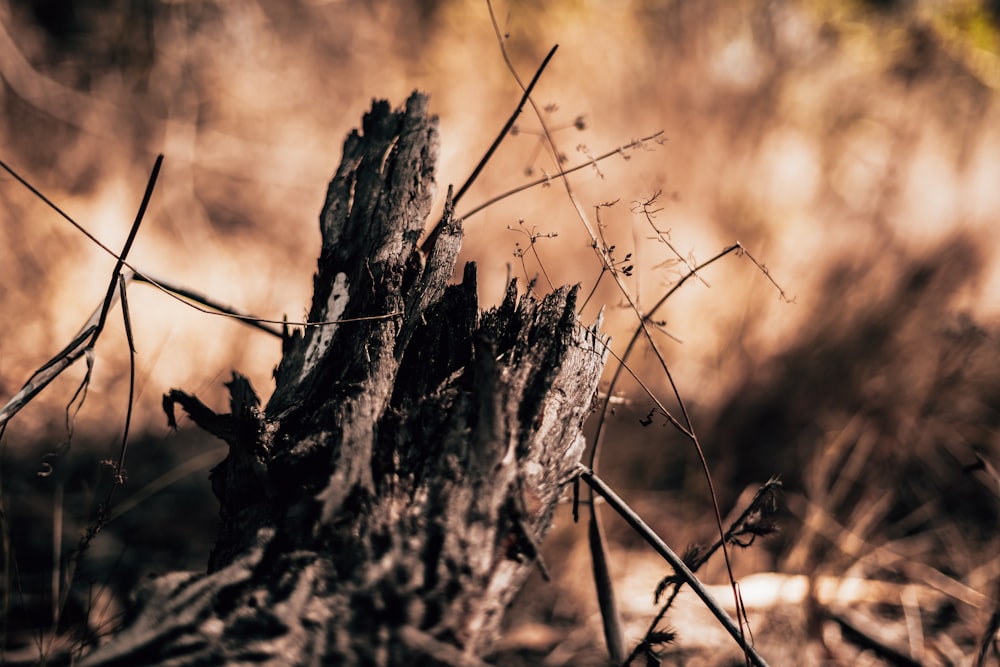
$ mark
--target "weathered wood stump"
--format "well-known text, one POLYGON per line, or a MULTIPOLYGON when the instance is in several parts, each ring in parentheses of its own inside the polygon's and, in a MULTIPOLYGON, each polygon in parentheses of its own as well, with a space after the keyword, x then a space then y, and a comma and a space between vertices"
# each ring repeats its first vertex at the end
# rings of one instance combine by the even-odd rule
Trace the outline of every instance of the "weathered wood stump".
POLYGON ((427 117, 427 98, 415 93, 400 112, 379 101, 344 143, 342 163, 331 182, 321 216, 322 243, 309 322, 335 322, 287 334, 272 396, 264 409, 247 379, 235 373, 230 384, 231 414, 216 414, 191 395, 173 389, 164 399, 169 416, 179 404, 196 423, 229 443, 229 455, 210 475, 224 521, 206 573, 173 573, 150 580, 139 593, 136 611, 118 634, 83 660, 85 666, 246 664, 441 665, 476 664, 496 635, 506 607, 531 570, 560 494, 573 476, 585 443, 580 431, 606 358, 603 341, 576 322, 576 289, 563 288, 538 301, 511 288, 498 309, 478 311, 475 265, 466 265, 461 284, 450 285, 463 231, 448 205, 425 260, 418 247, 435 190, 434 170, 438 147, 436 119, 427 117))

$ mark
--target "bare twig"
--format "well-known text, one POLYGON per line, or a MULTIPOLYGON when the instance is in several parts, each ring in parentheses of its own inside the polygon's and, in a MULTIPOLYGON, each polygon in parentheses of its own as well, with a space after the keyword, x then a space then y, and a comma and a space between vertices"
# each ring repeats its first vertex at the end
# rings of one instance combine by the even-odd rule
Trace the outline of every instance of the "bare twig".
POLYGON ((599 495, 649 544, 672 566, 677 576, 689 585, 720 623, 739 645, 753 665, 760 667, 767 667, 766 661, 744 637, 743 631, 682 560, 627 504, 590 469, 580 464, 580 477, 591 489, 599 495))
MULTIPOLYGON (((646 321, 618 271, 614 270, 614 265, 607 248, 601 244, 592 224, 575 196, 566 176, 562 176, 560 180, 591 240, 591 245, 602 265, 608 268, 622 294, 639 319, 639 326, 646 337, 665 374, 683 414, 686 426, 685 430, 697 452, 708 487, 712 502, 719 534, 723 539, 722 548, 735 602, 739 611, 739 593, 724 538, 724 526, 713 481, 706 457, 695 433, 688 411, 672 375, 662 355, 659 351, 646 325, 646 321)), ((509 70, 522 89, 526 90, 507 52, 502 35, 493 10, 491 0, 486 0, 491 20, 502 55, 509 70)), ((535 112, 557 168, 559 164, 559 152, 543 116, 534 101, 529 95, 528 100, 535 112)), ((740 632, 743 632, 742 616, 740 618, 740 632)), ((613 656, 617 661, 623 656, 613 656)))
POLYGON ((524 91, 521 100, 498 135, 472 173, 458 191, 452 203, 457 204, 481 172, 490 158, 508 133, 522 111, 524 106, 541 75, 558 48, 555 44, 544 59, 530 82, 524 91))
POLYGON ((551 182, 553 178, 560 178, 585 168, 594 166, 597 162, 602 161, 615 155, 625 156, 625 151, 643 147, 647 143, 651 141, 662 142, 663 130, 638 139, 567 169, 561 170, 554 174, 548 175, 517 187, 480 203, 470 210, 463 213, 459 218, 466 219, 502 200, 528 189, 551 182))
POLYGON ((89 341, 96 328, 104 304, 103 301, 81 328, 79 332, 69 344, 42 366, 32 375, 19 392, 12 397, 8 401, 0 410, 0 427, 2 427, 41 391, 67 368, 77 361, 89 349, 89 341))
POLYGON ((675 247, 669 238, 669 232, 665 232, 656 227, 653 221, 656 214, 662 210, 650 208, 657 203, 662 193, 662 189, 643 201, 633 201, 633 213, 641 212, 654 232, 656 240, 665 245, 685 267, 688 271, 694 273, 700 282, 707 287, 711 286, 701 276, 696 273, 696 268, 691 260, 680 253, 675 247))
MULTIPOLYGON (((628 372, 632 377, 636 376, 626 364, 640 337, 645 334, 668 377, 671 376, 645 325, 653 322, 653 318, 659 309, 692 277, 701 280, 700 271, 731 253, 745 254, 759 269, 761 266, 745 249, 739 242, 727 247, 705 262, 693 266, 687 263, 688 271, 673 285, 664 294, 641 319, 621 356, 614 355, 618 364, 606 392, 606 397, 599 415, 590 458, 591 469, 597 469, 604 439, 607 416, 609 412, 611 398, 623 372, 628 372)), ((657 403, 657 408, 669 422, 683 434, 695 443, 703 468, 708 466, 685 411, 686 426, 668 412, 652 395, 647 388, 643 390, 657 403)), ((783 299, 787 299, 784 292, 769 274, 764 271, 766 277, 779 291, 783 299)), ((680 404, 684 406, 676 387, 671 378, 671 385, 680 404)), ((728 556, 724 539, 721 545, 728 561, 728 556)), ((721 517, 716 506, 717 519, 721 527, 721 517)), ((711 490, 712 483, 710 476, 708 481, 711 490)), ((720 528, 720 535, 724 534, 720 528)))
MULTIPOLYGON (((587 217, 586 213, 575 196, 566 176, 562 175, 560 179, 573 206, 590 239, 591 246, 598 258, 601 265, 611 270, 611 274, 629 305, 640 318, 640 324, 645 329, 638 307, 618 272, 614 270, 614 266, 607 250, 600 242, 593 226, 587 217)), ((523 91, 527 91, 509 56, 490 0, 486 0, 486 4, 502 56, 511 74, 523 91)), ((541 112, 529 94, 528 100, 535 112, 554 162, 556 169, 560 169, 559 152, 541 112)), ((606 633, 620 634, 621 623, 615 612, 616 604, 601 608, 606 633)), ((608 572, 595 578, 595 585, 600 586, 612 581, 608 572)), ((612 600, 614 593, 610 588, 599 596, 601 600, 612 600)), ((716 507, 716 514, 719 519, 719 529, 722 534, 721 515, 712 489, 713 501, 716 507)), ((613 651, 624 642, 616 640, 608 644, 609 651, 613 651)), ((612 653, 611 657, 617 662, 621 662, 625 655, 612 653)), ((607 554, 594 557, 594 563, 599 558, 606 562, 607 554)), ((602 548, 603 543, 599 541, 591 544, 602 548)), ((735 580, 731 577, 733 584, 735 591, 735 580)))
MULTIPOLYGON (((773 515, 777 509, 776 494, 782 485, 776 476, 760 487, 739 516, 730 525, 726 532, 725 538, 726 542, 744 548, 750 547, 757 537, 771 534, 775 531, 773 515)), ((625 665, 629 665, 645 651, 651 650, 654 640, 662 634, 659 625, 673 604, 685 581, 675 574, 663 579, 657 587, 654 597, 658 603, 668 587, 672 586, 672 590, 666 600, 660 604, 660 609, 649 624, 643 640, 638 643, 625 661, 625 665)), ((707 548, 696 545, 690 546, 683 555, 682 559, 692 572, 697 572, 721 546, 721 540, 717 540, 713 545, 707 548)))
MULTIPOLYGON (((124 465, 133 410, 135 391, 135 349, 126 297, 127 283, 133 276, 131 271, 123 272, 127 258, 143 220, 156 183, 163 159, 162 153, 156 159, 137 213, 114 269, 95 329, 85 350, 88 361, 88 373, 82 386, 85 392, 92 367, 93 349, 103 329, 112 304, 118 299, 122 299, 123 320, 129 347, 130 360, 129 367, 129 391, 120 452, 118 462, 108 462, 114 470, 112 483, 94 521, 81 536, 79 542, 70 555, 66 574, 67 580, 71 581, 92 540, 103 528, 110 516, 110 509, 115 490, 124 483, 126 476, 124 465)), ((67 584, 59 602, 60 608, 67 602, 70 588, 67 584)))
POLYGON ((6 163, 0 159, 0 168, 6 171, 21 184, 50 208, 68 222, 99 248, 118 262, 120 268, 127 268, 131 270, 136 280, 150 285, 172 298, 201 313, 226 317, 243 321, 270 334, 280 337, 282 332, 274 328, 260 325, 270 324, 286 326, 317 327, 359 321, 396 318, 403 315, 402 311, 389 312, 385 314, 331 321, 313 322, 291 322, 285 319, 270 319, 253 316, 220 304, 196 292, 168 284, 141 271, 98 239, 6 163), (197 307, 198 302, 207 308, 197 307))
POLYGON ((599 274, 586 298, 581 303, 578 309, 580 313, 584 311, 596 292, 604 276, 610 271, 620 270, 626 276, 631 276, 635 267, 630 263, 633 253, 628 253, 623 260, 619 261, 614 259, 613 253, 616 246, 608 244, 603 235, 604 225, 602 221, 600 212, 601 208, 610 208, 620 201, 616 200, 595 205, 595 216, 597 223, 597 230, 600 237, 601 245, 607 249, 608 263, 601 265, 599 274))
MULTIPOLYGON (((690 278, 696 275, 697 270, 702 269, 738 249, 739 245, 733 245, 687 273, 665 294, 643 318, 621 356, 613 355, 618 363, 606 393, 606 398, 599 414, 597 428, 590 456, 590 468, 596 472, 604 437, 606 420, 614 390, 622 373, 626 372, 638 380, 631 368, 626 363, 627 359, 644 330, 643 322, 650 319, 663 304, 690 278)), ((597 571, 599 563, 606 568, 607 554, 597 554, 592 556, 592 562, 595 569, 595 582, 599 588, 611 575, 597 571)), ((621 623, 614 611, 616 605, 612 604, 602 610, 606 631, 609 624, 620 627, 621 623)), ((687 428, 663 408, 663 414, 676 428, 688 437, 692 436, 687 428)), ((599 598, 614 601, 613 594, 599 592, 599 598)), ((617 662, 624 662, 624 656, 614 656, 617 662)), ((599 521, 595 528, 598 533, 603 532, 599 521)), ((649 389, 644 389, 649 396, 655 401, 649 389)), ((640 387, 646 388, 644 384, 639 380, 640 387)), ((595 511, 592 504, 591 513, 595 511)))
POLYGON ((134 280, 151 285, 163 293, 200 313, 237 320, 279 338, 283 336, 281 330, 267 325, 274 325, 304 327, 314 327, 334 325, 355 322, 388 319, 404 316, 404 311, 397 311, 376 315, 316 322, 300 321, 290 321, 286 319, 271 319, 254 316, 233 307, 225 305, 193 290, 164 281, 159 278, 153 278, 149 274, 136 271, 134 280))
POLYGON ((124 466, 130 429, 133 413, 135 394, 135 349, 126 295, 126 287, 123 281, 119 283, 122 306, 123 322, 128 342, 129 352, 129 392, 120 452, 118 461, 114 464, 116 485, 123 483, 125 474, 124 466))
MULTIPOLYGON (((156 159, 151 173, 137 214, 120 254, 116 256, 116 265, 112 273, 105 299, 105 305, 101 312, 97 327, 92 337, 92 345, 96 342, 102 331, 105 324, 108 311, 110 309, 113 297, 119 287, 120 275, 132 246, 148 206, 164 157, 161 153, 156 159)), ((97 242, 94 238, 88 234, 88 237, 97 242)))
POLYGON ((525 273, 525 277, 529 285, 533 283, 527 274, 527 268, 524 259, 525 253, 531 252, 535 258, 550 290, 556 289, 550 278, 538 253, 536 245, 539 238, 554 238, 558 236, 556 232, 546 233, 538 232, 536 226, 528 230, 523 220, 518 220, 518 229, 508 224, 507 229, 513 231, 523 234, 528 240, 528 244, 527 248, 522 248, 519 243, 515 244, 515 256, 519 258, 522 265, 522 269, 525 273))
POLYGON ((242 321, 246 325, 256 328, 278 338, 282 337, 281 329, 269 324, 280 324, 281 322, 266 320, 241 311, 231 306, 226 305, 200 293, 184 287, 175 285, 170 282, 159 277, 153 277, 147 273, 134 275, 136 282, 146 283, 183 300, 186 304, 204 314, 221 315, 242 321), (187 302, 191 302, 204 306, 202 308, 187 302))
POLYGON ((85 236, 100 249, 111 256, 120 261, 122 259, 112 250, 66 213, 41 192, 19 174, 4 161, 0 159, 0 167, 6 171, 16 180, 50 208, 62 217, 85 236))
POLYGON ((588 542, 591 554, 592 570, 599 603, 602 614, 605 639, 608 651, 616 663, 621 664, 625 655, 624 634, 608 561, 608 550, 599 511, 592 506, 588 523, 588 542))

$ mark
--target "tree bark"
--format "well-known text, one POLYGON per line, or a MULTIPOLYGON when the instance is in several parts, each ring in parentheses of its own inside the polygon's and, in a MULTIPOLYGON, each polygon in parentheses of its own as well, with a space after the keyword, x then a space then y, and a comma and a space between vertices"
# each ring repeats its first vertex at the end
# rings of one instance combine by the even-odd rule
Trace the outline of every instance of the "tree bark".
POLYGON ((201 665, 235 663, 377 665, 477 665, 496 635, 506 607, 534 565, 558 499, 575 472, 584 444, 580 426, 589 410, 605 360, 604 342, 596 331, 577 324, 575 288, 561 288, 539 301, 510 287, 502 305, 485 313, 478 310, 475 265, 467 264, 460 284, 449 285, 462 239, 462 227, 448 205, 425 258, 418 245, 435 192, 434 169, 438 149, 437 118, 427 117, 427 98, 415 92, 399 112, 378 101, 345 141, 342 162, 331 182, 320 218, 322 242, 309 321, 323 324, 286 334, 274 392, 264 409, 249 382, 235 372, 230 383, 230 414, 216 414, 191 395, 174 389, 163 399, 170 421, 178 404, 197 424, 228 442, 230 454, 210 475, 223 523, 206 573, 173 573, 150 580, 139 592, 135 613, 118 634, 83 660, 87 667, 122 665, 201 665))

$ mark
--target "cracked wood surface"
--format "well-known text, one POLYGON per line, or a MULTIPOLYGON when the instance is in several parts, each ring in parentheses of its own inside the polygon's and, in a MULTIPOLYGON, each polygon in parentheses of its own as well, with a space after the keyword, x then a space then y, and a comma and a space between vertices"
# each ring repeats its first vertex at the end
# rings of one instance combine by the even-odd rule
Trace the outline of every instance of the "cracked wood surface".
POLYGON ((309 321, 335 322, 286 335, 274 393, 264 406, 247 380, 234 372, 229 414, 217 414, 188 393, 174 389, 163 399, 169 415, 177 404, 200 426, 229 443, 229 456, 210 474, 223 523, 206 573, 172 573, 149 580, 137 594, 137 606, 123 629, 80 663, 87 666, 228 664, 476 665, 495 639, 505 609, 533 567, 558 499, 573 475, 585 444, 581 433, 605 360, 605 343, 596 330, 578 325, 575 288, 560 288, 541 300, 519 295, 513 284, 501 306, 481 313, 477 302, 475 265, 465 265, 460 283, 449 285, 461 244, 462 226, 446 205, 438 236, 424 259, 416 248, 435 195, 434 170, 438 147, 436 118, 427 116, 427 98, 415 92, 400 111, 378 101, 344 143, 342 162, 330 184, 320 218, 322 242, 309 321))

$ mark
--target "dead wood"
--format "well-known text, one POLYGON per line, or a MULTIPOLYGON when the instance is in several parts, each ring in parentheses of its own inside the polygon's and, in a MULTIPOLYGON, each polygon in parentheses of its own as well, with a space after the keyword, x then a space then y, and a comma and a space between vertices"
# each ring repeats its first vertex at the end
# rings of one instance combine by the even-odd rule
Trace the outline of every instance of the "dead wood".
POLYGON ((229 414, 217 414, 191 395, 174 389, 163 400, 170 416, 178 404, 196 423, 229 443, 229 455, 210 475, 224 521, 206 573, 174 573, 149 580, 125 629, 84 659, 82 665, 200 665, 234 663, 382 665, 478 664, 496 635, 505 608, 535 563, 556 503, 575 471, 584 443, 581 432, 606 356, 602 339, 576 322, 576 288, 561 288, 540 301, 511 289, 500 307, 483 313, 478 309, 475 265, 466 265, 460 284, 450 285, 463 231, 448 205, 426 259, 417 248, 435 192, 434 170, 438 147, 436 119, 427 116, 427 98, 414 93, 401 111, 379 101, 345 142, 342 162, 330 184, 320 218, 322 242, 309 321, 331 323, 286 334, 274 392, 264 407, 246 378, 233 373, 229 414))

